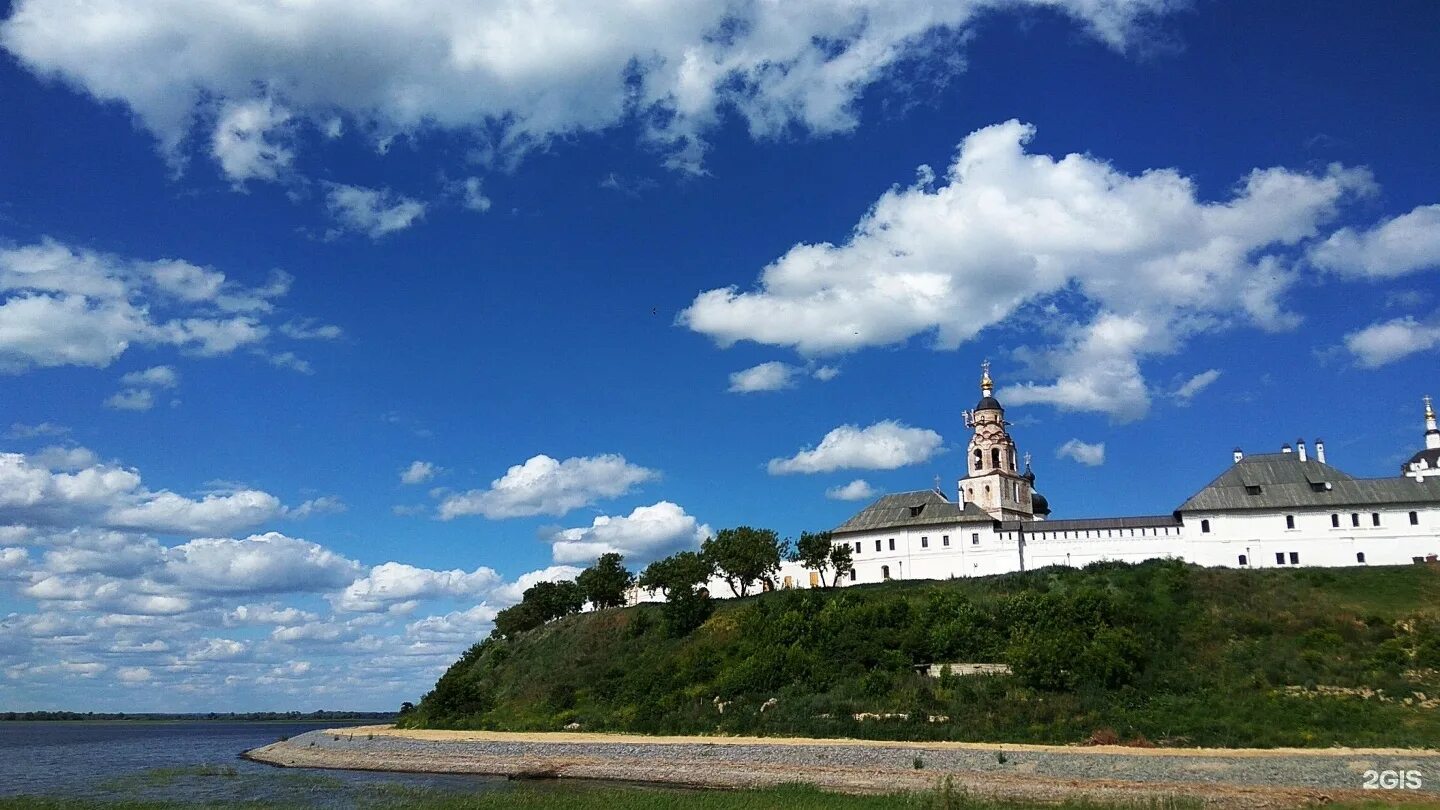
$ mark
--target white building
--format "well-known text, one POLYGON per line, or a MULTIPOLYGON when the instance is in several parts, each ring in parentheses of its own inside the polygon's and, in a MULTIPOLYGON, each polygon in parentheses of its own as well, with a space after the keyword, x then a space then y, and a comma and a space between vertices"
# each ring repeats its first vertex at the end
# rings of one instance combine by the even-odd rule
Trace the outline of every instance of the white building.
MULTIPOLYGON (((987 366, 981 381, 982 399, 964 418, 973 432, 968 448, 966 475, 958 480, 953 500, 937 488, 885 495, 833 530, 834 543, 850 545, 854 569, 847 582, 877 582, 889 579, 930 579, 997 574, 1055 565, 1081 566, 1101 560, 1136 562, 1154 558, 1176 558, 1206 566, 1255 567, 1386 565, 1435 561, 1440 553, 1440 431, 1427 396, 1425 448, 1403 466, 1401 476, 1360 480, 1326 463, 1323 442, 1317 440, 1312 458, 1303 440, 1276 453, 1246 455, 1236 448, 1231 467, 1167 515, 1050 521, 1048 501, 1034 490, 1035 478, 1027 458, 1021 473, 1002 407, 995 398, 987 366)), ((786 563, 781 572, 782 587, 809 587, 817 580, 798 564, 786 563)))

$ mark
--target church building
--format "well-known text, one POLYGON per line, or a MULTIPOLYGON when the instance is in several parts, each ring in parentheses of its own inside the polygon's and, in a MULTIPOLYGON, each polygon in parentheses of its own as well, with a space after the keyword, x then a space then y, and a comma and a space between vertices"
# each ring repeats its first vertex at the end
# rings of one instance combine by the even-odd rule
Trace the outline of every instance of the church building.
MULTIPOLYGON (((1035 490, 1036 478, 1025 455, 1022 472, 1003 406, 995 399, 987 362, 981 379, 981 400, 963 415, 971 434, 964 472, 952 495, 937 488, 885 495, 833 530, 833 543, 850 545, 854 569, 844 584, 901 579, 931 579, 998 574, 1055 565, 1080 566, 1104 560, 1135 562, 1156 558, 1173 558, 1208 566, 1257 567, 1383 565, 1435 562, 1440 554, 1440 433, 1429 397, 1425 401, 1425 448, 1404 464, 1398 477, 1360 480, 1326 463, 1324 443, 1316 439, 1313 458, 1302 439, 1273 453, 1247 455, 1237 447, 1227 470, 1167 515, 1051 520, 1049 501, 1035 490)), ((812 579, 792 562, 782 569, 782 579, 800 587, 812 579)))

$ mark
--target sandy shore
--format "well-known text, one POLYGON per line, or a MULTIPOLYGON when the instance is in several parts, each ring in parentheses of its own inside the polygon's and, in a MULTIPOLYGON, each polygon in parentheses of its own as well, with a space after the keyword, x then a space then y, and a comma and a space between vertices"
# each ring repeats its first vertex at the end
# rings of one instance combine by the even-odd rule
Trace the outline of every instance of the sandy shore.
POLYGON ((705 737, 658 737, 601 734, 399 730, 389 726, 362 726, 309 733, 247 752, 248 758, 280 766, 502 775, 514 778, 577 778, 649 782, 697 787, 734 788, 805 782, 830 790, 866 793, 932 789, 948 778, 959 789, 981 796, 1049 801, 1079 798, 1123 802, 1169 797, 1195 798, 1215 807, 1298 807, 1338 801, 1440 802, 1440 752, 1381 749, 1138 749, 1109 746, 1080 747, 781 738, 705 737), (1366 770, 1419 770, 1423 784, 1420 790, 1363 790, 1366 770))

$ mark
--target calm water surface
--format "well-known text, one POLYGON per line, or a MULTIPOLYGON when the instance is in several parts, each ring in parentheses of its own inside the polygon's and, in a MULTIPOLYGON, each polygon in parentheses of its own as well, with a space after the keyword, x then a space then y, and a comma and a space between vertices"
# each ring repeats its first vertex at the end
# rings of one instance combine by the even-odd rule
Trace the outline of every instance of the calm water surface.
POLYGON ((309 731, 343 725, 332 721, 327 723, 117 722, 0 722, 0 795, 37 795, 140 800, 162 800, 195 805, 213 802, 258 802, 331 808, 354 806, 362 797, 395 786, 433 788, 456 792, 505 789, 512 783, 491 777, 456 775, 417 775, 307 769, 281 769, 239 759, 240 752, 309 731))

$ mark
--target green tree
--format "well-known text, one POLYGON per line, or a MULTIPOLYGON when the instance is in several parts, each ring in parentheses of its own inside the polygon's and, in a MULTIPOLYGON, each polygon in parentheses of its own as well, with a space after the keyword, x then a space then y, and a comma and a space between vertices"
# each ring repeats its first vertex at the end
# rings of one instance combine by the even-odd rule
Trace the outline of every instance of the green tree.
POLYGON ((499 611, 494 620, 494 628, 491 635, 498 638, 513 639, 517 635, 539 626, 543 624, 545 620, 533 603, 523 602, 499 611))
POLYGON ((833 584, 837 584, 850 574, 854 569, 852 553, 852 548, 848 542, 830 546, 829 552, 829 562, 834 574, 833 584))
POLYGON ((817 571, 823 587, 829 587, 826 578, 826 573, 831 567, 832 536, 829 531, 815 533, 802 532, 795 548, 799 562, 803 564, 805 568, 817 571))
POLYGON ((533 606, 542 623, 581 611, 584 601, 584 597, 579 586, 574 581, 562 580, 553 582, 539 582, 529 588, 523 593, 522 604, 529 604, 533 606))
POLYGON ((624 567, 622 555, 613 552, 601 555, 594 565, 581 572, 575 581, 584 597, 597 609, 624 606, 626 599, 626 595, 634 580, 634 576, 624 567))
POLYGON ((713 564, 716 571, 727 583, 736 597, 744 597, 755 583, 765 581, 772 585, 787 544, 772 530, 742 526, 732 529, 723 529, 702 544, 702 554, 713 564))
POLYGON ((706 583, 714 573, 714 568, 710 561, 701 554, 691 551, 684 551, 651 563, 641 574, 636 582, 642 588, 659 591, 668 599, 671 593, 676 590, 693 589, 706 583))

